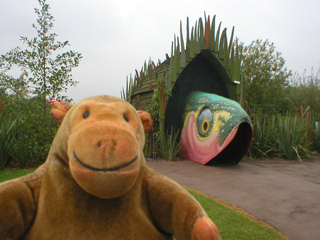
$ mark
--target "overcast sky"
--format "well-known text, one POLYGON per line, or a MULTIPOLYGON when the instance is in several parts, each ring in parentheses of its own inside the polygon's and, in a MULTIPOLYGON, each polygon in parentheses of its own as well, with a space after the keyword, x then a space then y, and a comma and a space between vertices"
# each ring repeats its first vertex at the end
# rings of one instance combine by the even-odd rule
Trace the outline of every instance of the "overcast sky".
MULTIPOLYGON (((46 0, 51 7, 50 11, 55 19, 53 31, 58 34, 57 40, 62 41, 68 40, 71 45, 70 49, 83 53, 83 58, 78 68, 73 69, 73 78, 80 83, 75 87, 70 88, 67 95, 77 101, 89 96, 104 94, 120 97, 120 92, 126 81, 126 76, 134 73, 136 68, 140 70, 145 60, 151 59, 156 62, 165 58, 165 54, 170 52, 174 34, 179 34, 181 19, 185 29, 187 16, 192 27, 197 19, 204 16, 204 12, 212 18, 215 14, 217 23, 222 22, 222 27, 228 28, 228 38, 234 25, 235 27, 235 35, 246 45, 257 39, 267 39, 275 44, 276 50, 282 53, 282 57, 286 60, 286 67, 294 72, 302 74, 305 68, 309 73, 311 68, 319 69, 320 59, 320 0, 240 0, 164 0, 158 1, 150 0, 146 1, 138 0, 113 1, 103 0, 46 0)), ((16 46, 25 47, 20 40, 20 36, 35 37, 36 33, 31 24, 36 22, 37 16, 34 12, 34 8, 39 8, 38 0, 0 0, 0 54, 4 54, 16 46)))

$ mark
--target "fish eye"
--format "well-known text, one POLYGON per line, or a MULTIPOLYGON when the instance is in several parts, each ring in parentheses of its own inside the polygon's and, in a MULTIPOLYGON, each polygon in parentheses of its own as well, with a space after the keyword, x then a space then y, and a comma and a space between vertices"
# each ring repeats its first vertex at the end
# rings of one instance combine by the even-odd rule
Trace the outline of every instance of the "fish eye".
POLYGON ((209 128, 209 122, 206 118, 202 123, 202 130, 203 132, 207 132, 209 128))
POLYGON ((209 134, 211 129, 212 129, 213 121, 213 115, 210 109, 206 108, 204 108, 200 113, 197 120, 197 127, 199 135, 204 137, 207 136, 209 134))

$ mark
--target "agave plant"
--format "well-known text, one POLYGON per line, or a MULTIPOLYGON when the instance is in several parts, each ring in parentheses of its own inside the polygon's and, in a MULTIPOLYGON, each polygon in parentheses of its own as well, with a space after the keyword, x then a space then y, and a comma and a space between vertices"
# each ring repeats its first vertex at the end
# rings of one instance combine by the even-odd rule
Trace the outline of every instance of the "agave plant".
POLYGON ((275 118, 274 116, 269 118, 258 111, 254 116, 253 120, 252 120, 254 132, 254 134, 251 147, 249 151, 249 154, 251 158, 256 158, 269 157, 273 155, 274 155, 275 149, 275 145, 273 139, 275 132, 275 118))
POLYGON ((320 124, 317 122, 316 121, 314 128, 313 127, 312 137, 314 150, 315 150, 320 153, 320 124))
POLYGON ((6 164, 10 158, 9 147, 11 146, 13 138, 12 133, 13 128, 16 122, 16 118, 14 120, 10 114, 6 114, 2 113, 4 114, 0 114, 0 169, 2 169, 6 164))
POLYGON ((162 135, 160 132, 160 143, 158 148, 157 146, 157 150, 160 152, 161 156, 169 161, 172 161, 176 159, 177 155, 181 149, 182 147, 177 140, 179 135, 179 130, 177 131, 175 131, 174 127, 171 127, 171 129, 170 134, 167 130, 165 134, 163 133, 162 135))
POLYGON ((278 147, 278 152, 281 157, 292 160, 298 159, 301 161, 302 158, 308 158, 312 155, 311 146, 312 142, 308 140, 307 127, 306 121, 298 117, 286 116, 280 116, 280 115, 276 118, 277 124, 277 130, 274 136, 274 140, 278 147))
POLYGON ((121 96, 122 99, 128 101, 130 100, 132 92, 132 88, 134 84, 134 81, 130 75, 130 80, 127 76, 126 83, 126 89, 122 88, 122 91, 120 92, 121 96))
POLYGON ((20 136, 17 137, 13 139, 12 143, 9 148, 10 154, 14 161, 19 164, 19 167, 24 169, 27 168, 32 159, 31 155, 31 151, 25 146, 28 146, 28 144, 26 144, 26 141, 30 141, 25 137, 20 135, 20 136))

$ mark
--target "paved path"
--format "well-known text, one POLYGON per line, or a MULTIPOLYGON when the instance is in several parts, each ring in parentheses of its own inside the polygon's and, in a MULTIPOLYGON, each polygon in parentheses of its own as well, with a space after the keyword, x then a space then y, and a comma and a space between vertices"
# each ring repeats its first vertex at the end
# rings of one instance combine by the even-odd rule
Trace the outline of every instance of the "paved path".
POLYGON ((320 159, 309 162, 296 163, 281 161, 243 161, 236 165, 225 165, 205 166, 189 161, 164 162, 148 161, 148 166, 161 173, 171 178, 180 184, 200 191, 223 200, 239 207, 263 221, 271 225, 293 240, 320 240, 320 159))

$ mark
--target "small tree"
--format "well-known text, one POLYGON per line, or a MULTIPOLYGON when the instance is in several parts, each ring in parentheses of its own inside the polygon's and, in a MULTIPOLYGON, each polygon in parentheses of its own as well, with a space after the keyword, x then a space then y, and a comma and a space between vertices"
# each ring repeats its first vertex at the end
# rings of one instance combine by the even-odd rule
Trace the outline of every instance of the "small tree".
POLYGON ((11 116, 16 121, 12 129, 12 142, 9 149, 11 158, 19 163, 21 167, 26 167, 28 163, 33 162, 40 163, 44 161, 49 150, 53 138, 57 129, 56 125, 51 118, 47 105, 49 100, 56 98, 64 99, 65 97, 60 95, 63 91, 67 90, 68 86, 74 86, 77 82, 72 79, 71 70, 78 65, 81 58, 81 54, 71 50, 60 54, 62 49, 69 45, 68 41, 62 42, 56 41, 57 34, 51 32, 54 20, 49 11, 49 6, 45 0, 38 0, 40 5, 40 9, 35 8, 35 12, 38 16, 37 23, 32 25, 37 32, 37 36, 31 39, 24 37, 20 37, 24 44, 27 44, 27 49, 23 50, 17 47, 0 57, 0 98, 4 103, 3 112, 11 116), (8 73, 14 65, 20 67, 22 72, 19 78, 15 78, 8 73))
POLYGON ((62 49, 69 45, 68 41, 62 42, 56 41, 55 39, 58 35, 55 33, 50 33, 50 31, 53 27, 54 18, 49 12, 50 6, 46 4, 46 0, 38 0, 41 8, 39 9, 35 8, 35 12, 38 16, 37 23, 32 25, 37 32, 37 36, 31 39, 25 37, 21 37, 23 43, 27 44, 28 48, 22 51, 18 46, 0 57, 0 67, 2 72, 1 81, 2 85, 16 93, 17 89, 20 90, 28 91, 35 95, 42 95, 44 99, 65 98, 59 95, 62 91, 66 91, 68 86, 75 86, 77 82, 73 80, 71 72, 73 68, 78 66, 79 62, 82 57, 80 53, 71 50, 63 53, 53 55, 54 52, 62 49), (25 74, 24 76, 17 79, 8 75, 8 71, 11 70, 13 65, 18 65, 25 74), (33 89, 31 90, 26 90, 26 88, 33 89))
POLYGON ((242 79, 244 86, 244 96, 249 112, 260 107, 262 113, 273 114, 279 113, 283 110, 284 102, 284 95, 283 90, 287 83, 288 78, 291 76, 291 71, 287 71, 287 68, 284 67, 286 61, 281 57, 281 53, 277 52, 275 49, 274 43, 271 43, 267 40, 263 41, 259 39, 254 41, 248 46, 243 47, 243 53, 244 55, 242 65, 242 79))

